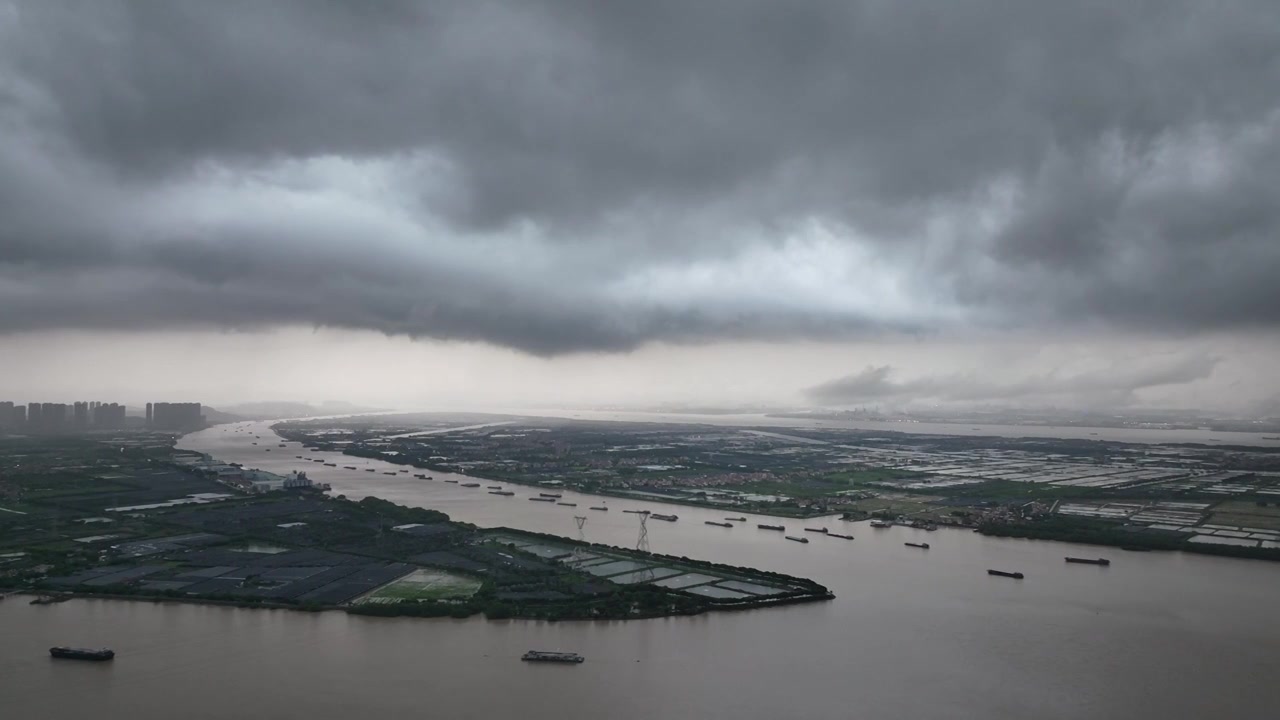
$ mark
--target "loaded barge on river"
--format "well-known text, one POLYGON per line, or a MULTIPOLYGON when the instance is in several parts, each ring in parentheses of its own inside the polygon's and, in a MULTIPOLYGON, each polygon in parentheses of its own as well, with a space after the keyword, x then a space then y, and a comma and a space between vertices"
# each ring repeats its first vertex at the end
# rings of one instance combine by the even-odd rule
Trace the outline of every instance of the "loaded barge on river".
POLYGON ((584 657, 576 653, 560 652, 540 651, 530 650, 521 657, 522 661, 539 662, 575 663, 581 663, 585 661, 584 657))
POLYGON ((104 648, 100 649, 94 649, 63 647, 53 647, 49 649, 50 655, 55 658, 84 660, 95 661, 104 661, 113 659, 115 654, 113 650, 104 648))

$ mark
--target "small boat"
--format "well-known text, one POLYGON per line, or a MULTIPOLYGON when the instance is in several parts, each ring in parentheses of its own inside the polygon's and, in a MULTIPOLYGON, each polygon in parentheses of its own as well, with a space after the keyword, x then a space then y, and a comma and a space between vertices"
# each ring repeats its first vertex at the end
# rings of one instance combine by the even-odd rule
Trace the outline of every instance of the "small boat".
POLYGON ((415 479, 426 479, 424 474, 414 474, 415 479))
POLYGON ((376 472, 376 470, 372 468, 368 468, 364 470, 367 472, 373 473, 371 472, 376 472))
POLYGON ((400 469, 399 472, 402 473, 409 473, 409 470, 407 469, 400 469))
POLYGON ((100 649, 94 649, 63 647, 53 647, 48 650, 53 658, 104 661, 113 659, 115 654, 113 650, 104 648, 100 649))
POLYGON ((493 495, 506 496, 514 496, 515 493, 511 491, 499 490, 495 491, 489 491, 488 495, 489 494, 493 495))
POLYGON ((1025 578, 1022 572, 1011 572, 989 569, 987 571, 989 575, 995 576, 1006 577, 1020 580, 1025 578))
POLYGON ((544 497, 550 498, 557 499, 562 497, 562 495, 558 493, 541 493, 540 491, 539 496, 544 497))
POLYGON ((789 540, 806 544, 810 542, 807 538, 794 536, 785 536, 787 540, 789 540))
POLYGON ((539 662, 547 662, 570 663, 576 664, 584 662, 586 658, 576 653, 558 652, 538 651, 531 650, 522 655, 521 659, 524 661, 539 662))
POLYGON ((535 497, 531 497, 527 499, 531 500, 529 501, 555 503, 555 498, 535 497))
POLYGON ((282 448, 286 447, 286 445, 282 443, 277 446, 281 448, 282 448))
POLYGON ((732 522, 746 522, 746 517, 726 517, 725 520, 732 522))
POLYGON ((269 452, 272 450, 269 448, 265 448, 264 450, 265 452, 269 452))
POLYGON ((760 529, 778 531, 785 531, 785 526, 780 525, 758 524, 758 528, 760 529))
POLYGON ((923 543, 907 542, 903 544, 908 547, 911 547, 929 550, 930 546, 928 543, 923 543))
POLYGON ((828 528, 824 527, 820 528, 804 528, 804 531, 809 532, 819 533, 826 534, 829 532, 828 528))
POLYGON ((429 480, 434 480, 433 476, 427 476, 426 479, 429 480))
POLYGON ((711 521, 709 520, 704 522, 705 524, 710 525, 721 527, 729 528, 733 528, 735 526, 729 522, 711 521))
POLYGON ((827 536, 849 540, 853 540, 855 536, 845 534, 833 533, 827 533, 827 536))
POLYGON ((1069 557, 1064 558, 1067 563, 1088 564, 1103 566, 1110 566, 1110 560, 1103 558, 1087 558, 1069 557))
POLYGON ((558 505, 572 507, 576 507, 578 503, 568 502, 557 502, 556 504, 558 505))
POLYGON ((608 511, 609 509, 608 507, 602 506, 594 506, 589 508, 592 510, 599 511, 608 511))
POLYGON ((650 518, 655 519, 671 522, 678 520, 678 516, 673 514, 668 515, 664 514, 650 513, 650 518))
POLYGON ((300 455, 298 455, 294 457, 298 459, 302 459, 302 456, 300 455))
POLYGON ((883 529, 892 527, 892 523, 888 521, 876 519, 870 522, 870 526, 877 529, 883 529))

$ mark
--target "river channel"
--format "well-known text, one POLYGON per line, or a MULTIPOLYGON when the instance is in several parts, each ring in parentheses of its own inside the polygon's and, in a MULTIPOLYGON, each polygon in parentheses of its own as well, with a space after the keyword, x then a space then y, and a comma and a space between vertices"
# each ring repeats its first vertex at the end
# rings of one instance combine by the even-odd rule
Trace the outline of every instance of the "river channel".
POLYGON ((565 493, 577 508, 527 501, 534 489, 510 484, 517 497, 499 497, 443 481, 462 477, 432 471, 433 481, 418 480, 378 461, 282 447, 264 422, 213 428, 184 437, 179 446, 277 473, 299 468, 351 498, 369 495, 442 510, 457 520, 575 536, 574 514, 587 516, 586 540, 634 547, 640 523, 626 508, 679 514, 677 523, 649 521, 649 544, 654 551, 780 571, 817 579, 837 593, 832 602, 684 618, 623 622, 562 622, 386 619, 142 602, 79 600, 37 607, 16 596, 0 603, 0 706, 10 718, 346 718, 350 717, 543 718, 1159 718, 1273 717, 1280 707, 1280 564, 1172 553, 1140 553, 1048 542, 989 538, 962 530, 876 529, 835 519, 783 520, 789 531, 823 526, 856 536, 853 542, 816 536, 805 546, 754 527, 760 516, 732 530, 703 524, 736 513, 565 493), (53 644, 110 645, 119 656, 109 665, 52 661, 45 650, 53 644), (571 649, 588 657, 580 667, 529 665, 517 659, 527 649, 571 649), (1064 555, 1108 556, 1111 567, 1065 564, 1064 555), (1022 571, 1023 582, 986 575, 987 567, 1022 571), (337 469, 295 459, 297 455, 328 456, 337 469), (908 541, 931 543, 928 552, 903 546, 908 541), (604 502, 609 512, 587 510, 604 502))

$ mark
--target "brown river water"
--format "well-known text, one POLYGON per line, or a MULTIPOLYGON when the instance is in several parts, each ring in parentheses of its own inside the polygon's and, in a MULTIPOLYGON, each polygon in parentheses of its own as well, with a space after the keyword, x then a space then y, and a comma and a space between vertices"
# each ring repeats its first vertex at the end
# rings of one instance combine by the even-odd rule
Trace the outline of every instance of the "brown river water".
POLYGON ((265 424, 251 424, 263 445, 251 446, 253 433, 221 426, 187 436, 179 445, 271 471, 302 470, 353 498, 368 495, 444 510, 457 520, 575 536, 573 515, 587 515, 587 540, 633 547, 639 523, 628 507, 679 514, 678 523, 649 522, 652 550, 816 578, 838 594, 831 602, 696 617, 623 622, 560 622, 391 619, 143 602, 77 600, 50 606, 30 606, 22 596, 0 601, 0 716, 7 718, 336 718, 365 717, 518 718, 1028 718, 1270 718, 1280 714, 1280 564, 1169 553, 1141 553, 1047 542, 988 538, 961 530, 876 529, 831 518, 801 521, 748 516, 748 524, 728 530, 702 523, 738 513, 565 493, 576 508, 526 501, 534 489, 510 484, 517 497, 496 496, 448 483, 448 474, 431 472, 434 482, 380 474, 397 467, 340 455, 330 461, 380 470, 370 474, 297 461, 298 447, 278 448, 265 424), (46 648, 58 644, 114 647, 118 659, 101 664, 51 660, 46 648), (785 523, 789 532, 820 525, 857 537, 853 542, 816 536, 805 546, 755 528, 756 521, 785 523), (582 666, 523 664, 518 657, 527 649, 570 650, 588 657, 582 666), (1065 564, 1064 555, 1110 557, 1111 567, 1065 564), (987 576, 986 568, 1022 571, 1023 581, 987 576), (931 543, 928 552, 902 546, 906 541, 931 543), (609 513, 586 510, 604 502, 609 513))

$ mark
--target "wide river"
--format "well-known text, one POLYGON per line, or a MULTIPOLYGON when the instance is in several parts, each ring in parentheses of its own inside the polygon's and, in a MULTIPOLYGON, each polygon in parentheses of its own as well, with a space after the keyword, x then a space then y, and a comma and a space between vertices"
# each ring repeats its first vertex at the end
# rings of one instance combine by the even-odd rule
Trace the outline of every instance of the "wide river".
MULTIPOLYGON (((579 508, 527 502, 530 489, 514 485, 514 499, 444 483, 444 472, 429 481, 301 463, 296 444, 281 449, 264 423, 214 427, 185 437, 179 446, 272 471, 300 468, 350 497, 369 495, 442 510, 459 520, 574 536, 573 514, 587 515, 586 539, 626 546, 636 544, 638 517, 620 510, 641 507, 679 514, 679 522, 648 524, 652 550, 812 577, 837 593, 835 601, 773 609, 632 622, 559 622, 389 619, 139 602, 75 600, 53 606, 32 606, 19 596, 0 603, 0 707, 5 718, 307 718, 313 720, 384 717, 497 718, 983 718, 1268 718, 1280 715, 1280 564, 1167 553, 1141 553, 1037 541, 994 539, 963 531, 878 530, 833 519, 785 522, 789 530, 826 525, 857 537, 852 542, 815 536, 804 546, 749 525, 727 530, 702 524, 726 514, 697 508, 608 499, 609 513, 584 511, 601 498, 566 494, 579 508), (45 650, 53 644, 111 645, 119 656, 109 664, 53 661, 45 650), (527 648, 579 651, 589 659, 581 666, 531 665, 517 659, 527 648), (1064 555, 1109 556, 1110 568, 1064 564, 1064 555), (1023 571, 1023 582, 989 576, 987 567, 1023 571), (904 547, 903 542, 928 540, 928 552, 904 547)), ((333 462, 390 471, 396 466, 334 455, 333 462)))

